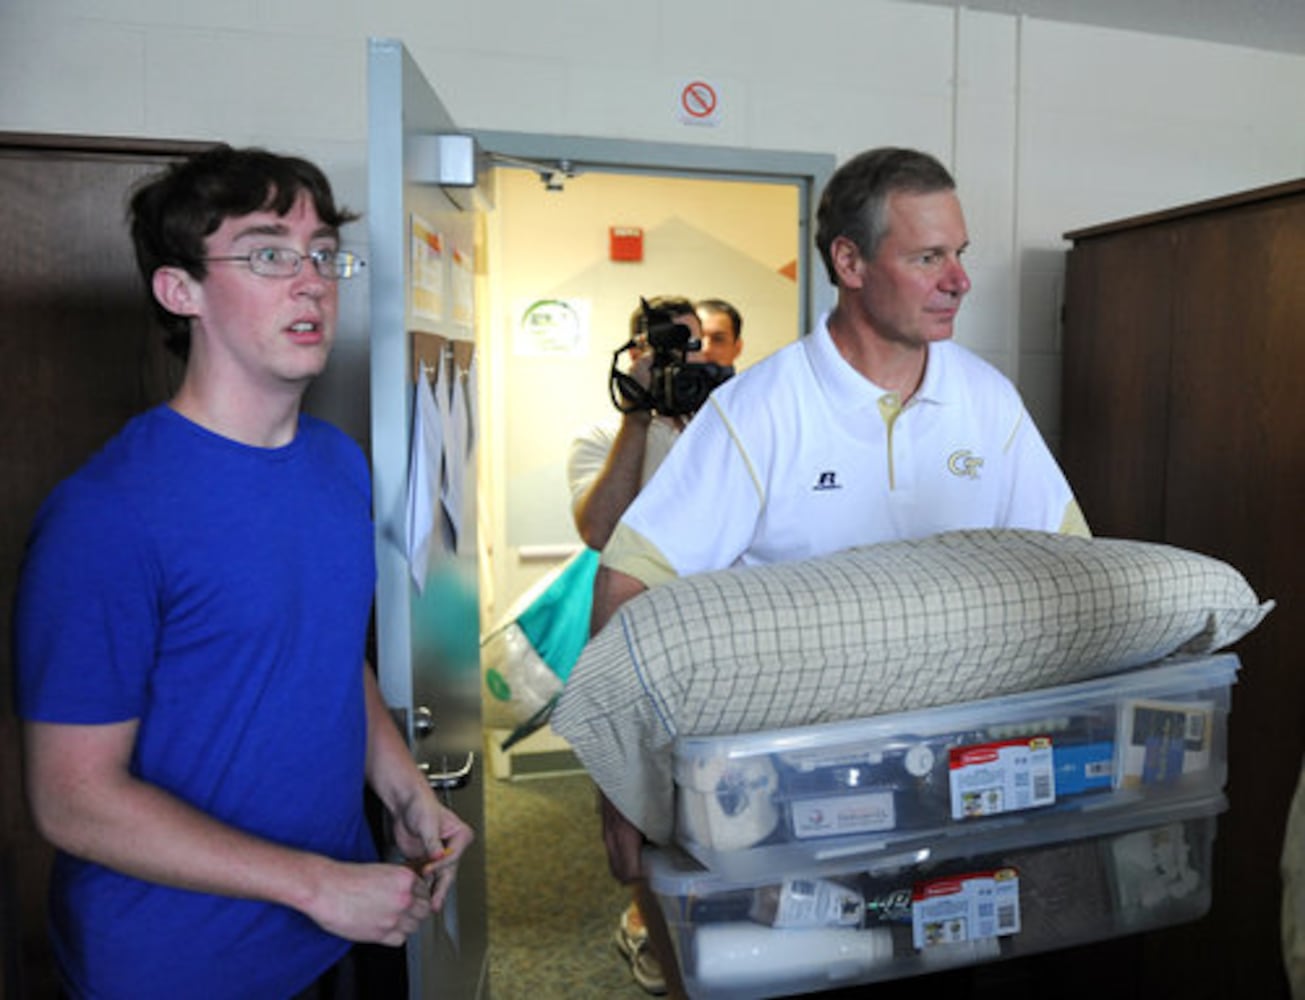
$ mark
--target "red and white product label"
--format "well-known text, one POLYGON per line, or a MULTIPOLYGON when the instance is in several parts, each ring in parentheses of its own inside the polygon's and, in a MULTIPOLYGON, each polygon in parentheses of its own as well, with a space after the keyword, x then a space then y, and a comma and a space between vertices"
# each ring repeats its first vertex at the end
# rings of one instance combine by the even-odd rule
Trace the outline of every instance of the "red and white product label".
POLYGON ((1012 867, 933 880, 915 885, 912 897, 913 945, 921 950, 940 945, 960 943, 1016 934, 1020 932, 1019 885, 1018 872, 1012 867))
POLYGON ((1048 805, 1055 803, 1055 776, 1052 743, 1049 737, 1000 741, 951 749, 949 759, 952 818, 956 820, 993 815, 1048 805))

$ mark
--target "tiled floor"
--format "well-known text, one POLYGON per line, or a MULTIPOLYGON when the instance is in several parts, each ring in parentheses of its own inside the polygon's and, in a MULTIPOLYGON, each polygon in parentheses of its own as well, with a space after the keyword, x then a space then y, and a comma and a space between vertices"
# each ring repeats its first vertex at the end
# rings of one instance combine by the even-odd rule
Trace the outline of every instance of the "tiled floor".
POLYGON ((486 781, 486 838, 489 902, 489 971, 491 1000, 644 1000, 648 995, 632 981, 628 965, 612 943, 618 916, 630 895, 608 872, 592 781, 584 773, 508 781, 491 778, 486 781))

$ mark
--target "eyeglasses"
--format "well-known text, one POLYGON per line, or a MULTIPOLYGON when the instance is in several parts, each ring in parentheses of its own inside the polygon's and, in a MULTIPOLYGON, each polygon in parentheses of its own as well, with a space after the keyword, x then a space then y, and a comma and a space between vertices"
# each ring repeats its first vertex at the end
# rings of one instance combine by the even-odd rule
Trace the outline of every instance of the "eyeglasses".
POLYGON ((325 248, 311 250, 306 256, 290 248, 263 247, 252 250, 249 254, 205 257, 202 261, 245 261, 253 273, 262 276, 278 278, 288 278, 299 274, 306 259, 311 261, 316 271, 322 278, 333 281, 351 278, 358 274, 365 265, 363 259, 351 252, 325 248))

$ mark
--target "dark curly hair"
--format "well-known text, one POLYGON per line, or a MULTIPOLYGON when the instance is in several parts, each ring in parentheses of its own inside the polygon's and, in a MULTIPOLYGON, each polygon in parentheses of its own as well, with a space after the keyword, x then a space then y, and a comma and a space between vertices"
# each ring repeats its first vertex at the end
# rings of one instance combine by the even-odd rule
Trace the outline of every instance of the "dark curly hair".
MULTIPOLYGON (((204 242, 226 219, 268 210, 284 216, 302 193, 308 193, 323 224, 338 229, 359 216, 336 204, 329 182, 321 170, 309 161, 254 148, 238 149, 221 144, 173 165, 143 181, 131 198, 129 213, 131 233, 138 266, 149 290, 156 269, 176 265, 201 281, 206 275, 204 242)), ((190 320, 166 310, 150 293, 150 300, 167 337, 167 347, 184 360, 189 354, 190 320)))

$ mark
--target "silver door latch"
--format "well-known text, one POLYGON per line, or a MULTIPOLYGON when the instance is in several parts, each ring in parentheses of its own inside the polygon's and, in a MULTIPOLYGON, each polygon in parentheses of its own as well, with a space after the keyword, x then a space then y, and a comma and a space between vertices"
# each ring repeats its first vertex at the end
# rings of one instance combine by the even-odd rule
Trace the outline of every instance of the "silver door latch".
POLYGON ((431 763, 424 761, 418 762, 418 766, 432 788, 441 791, 457 790, 464 787, 470 782, 474 769, 475 751, 468 751, 464 760, 460 766, 449 768, 447 757, 441 757, 441 765, 446 769, 439 772, 431 772, 431 763))

